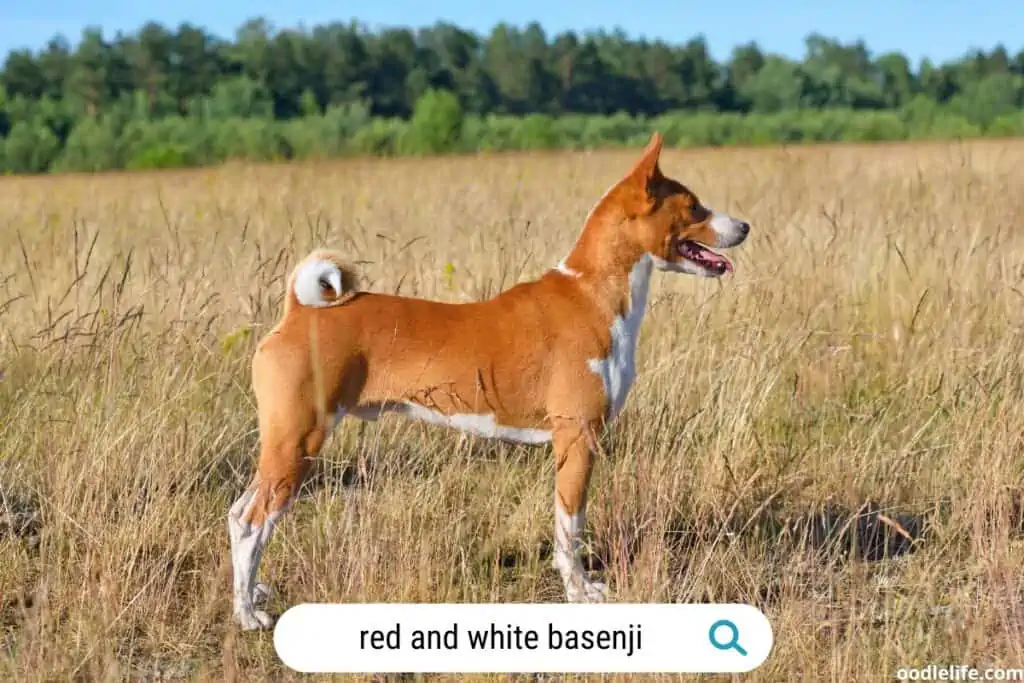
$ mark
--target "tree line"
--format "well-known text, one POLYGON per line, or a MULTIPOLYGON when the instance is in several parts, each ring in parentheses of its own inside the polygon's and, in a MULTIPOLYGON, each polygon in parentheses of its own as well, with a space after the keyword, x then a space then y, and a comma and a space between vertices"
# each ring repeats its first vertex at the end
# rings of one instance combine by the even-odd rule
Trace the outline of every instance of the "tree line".
POLYGON ((74 49, 64 37, 54 37, 43 49, 10 51, 0 72, 0 170, 13 173, 200 165, 236 158, 262 160, 365 154, 381 155, 638 144, 656 127, 671 145, 769 144, 778 142, 919 139, 1024 134, 1024 49, 1013 56, 1001 45, 937 65, 926 59, 916 66, 898 51, 874 56, 862 41, 845 44, 818 34, 807 36, 804 58, 796 60, 765 52, 753 42, 738 46, 722 63, 713 59, 702 36, 678 44, 629 38, 621 32, 562 33, 549 37, 537 23, 520 28, 501 23, 483 36, 443 22, 423 29, 389 28, 374 32, 354 22, 279 31, 260 18, 244 23, 230 41, 187 23, 172 29, 156 23, 110 37, 93 28, 85 29, 74 49))

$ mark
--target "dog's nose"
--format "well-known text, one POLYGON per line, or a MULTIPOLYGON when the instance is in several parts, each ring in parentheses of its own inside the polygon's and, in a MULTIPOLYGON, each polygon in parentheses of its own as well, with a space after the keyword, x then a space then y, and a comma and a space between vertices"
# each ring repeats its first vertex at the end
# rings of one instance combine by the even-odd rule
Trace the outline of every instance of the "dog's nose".
POLYGON ((738 230, 745 236, 749 233, 750 229, 749 223, 745 222, 740 222, 738 226, 738 230))

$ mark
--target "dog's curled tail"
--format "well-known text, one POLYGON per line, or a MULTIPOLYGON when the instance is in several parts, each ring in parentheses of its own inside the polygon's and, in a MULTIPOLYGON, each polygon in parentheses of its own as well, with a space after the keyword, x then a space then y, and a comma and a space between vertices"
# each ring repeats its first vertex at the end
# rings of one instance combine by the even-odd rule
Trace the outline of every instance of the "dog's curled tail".
POLYGON ((318 249, 311 253, 297 265, 290 275, 285 303, 285 314, 297 306, 322 308, 342 305, 358 292, 358 273, 355 268, 347 264, 339 252, 326 249, 318 249))

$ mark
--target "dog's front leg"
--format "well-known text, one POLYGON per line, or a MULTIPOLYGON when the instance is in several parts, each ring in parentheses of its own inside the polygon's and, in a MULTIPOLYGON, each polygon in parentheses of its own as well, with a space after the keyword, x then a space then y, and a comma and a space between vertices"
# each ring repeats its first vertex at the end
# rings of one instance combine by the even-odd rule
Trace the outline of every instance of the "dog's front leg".
POLYGON ((566 422, 555 427, 553 438, 556 465, 555 500, 555 545, 553 555, 553 565, 560 572, 565 588, 568 602, 602 602, 607 596, 607 586, 603 583, 591 581, 586 575, 579 553, 584 529, 587 492, 593 464, 595 449, 595 436, 594 425, 588 425, 577 422, 566 422))

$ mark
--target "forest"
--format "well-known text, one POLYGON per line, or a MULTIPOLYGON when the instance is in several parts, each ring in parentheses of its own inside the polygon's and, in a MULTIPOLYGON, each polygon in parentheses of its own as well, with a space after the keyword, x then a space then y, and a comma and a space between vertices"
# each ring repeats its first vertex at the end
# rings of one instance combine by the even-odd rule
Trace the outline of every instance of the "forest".
POLYGON ((38 50, 15 50, 6 55, 0 75, 0 172, 21 173, 198 166, 236 159, 250 161, 566 148, 577 149, 641 144, 657 128, 672 146, 749 145, 1017 136, 1024 133, 1024 49, 1014 54, 1001 45, 972 51, 949 63, 912 62, 900 53, 875 54, 861 41, 845 44, 817 33, 806 37, 801 61, 765 52, 752 42, 736 47, 725 61, 714 60, 701 34, 676 43, 631 39, 620 31, 548 35, 537 23, 519 27, 499 23, 485 36, 442 22, 429 27, 370 30, 356 21, 278 30, 263 19, 252 19, 227 40, 189 23, 172 28, 151 22, 133 32, 110 35, 87 27, 74 45, 60 35, 38 50))

